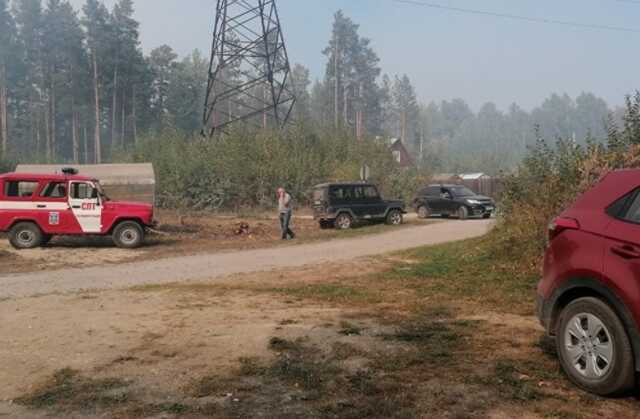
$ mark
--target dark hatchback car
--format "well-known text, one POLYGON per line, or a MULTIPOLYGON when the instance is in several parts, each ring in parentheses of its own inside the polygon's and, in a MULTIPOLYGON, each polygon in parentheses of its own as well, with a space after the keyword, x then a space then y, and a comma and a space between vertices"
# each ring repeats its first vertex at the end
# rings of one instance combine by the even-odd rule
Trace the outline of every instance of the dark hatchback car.
POLYGON ((313 200, 314 218, 319 221, 321 228, 327 228, 334 227, 340 229, 350 229, 356 222, 369 221, 384 221, 392 225, 399 225, 403 223, 403 217, 405 213, 405 204, 398 200, 384 200, 375 185, 366 183, 327 183, 315 187, 313 193, 313 200))
POLYGON ((568 377, 581 388, 600 395, 610 395, 622 393, 634 387, 636 370, 640 372, 640 170, 623 170, 610 173, 593 188, 579 197, 575 203, 558 217, 549 227, 549 244, 545 255, 543 277, 538 286, 538 314, 544 327, 556 341, 556 347, 560 362, 568 377))
POLYGON ((416 197, 413 201, 413 207, 420 218, 427 218, 434 215, 439 215, 444 217, 455 216, 463 220, 473 216, 486 218, 490 218, 495 210, 495 201, 489 197, 478 195, 464 186, 460 185, 431 185, 419 191, 416 197))

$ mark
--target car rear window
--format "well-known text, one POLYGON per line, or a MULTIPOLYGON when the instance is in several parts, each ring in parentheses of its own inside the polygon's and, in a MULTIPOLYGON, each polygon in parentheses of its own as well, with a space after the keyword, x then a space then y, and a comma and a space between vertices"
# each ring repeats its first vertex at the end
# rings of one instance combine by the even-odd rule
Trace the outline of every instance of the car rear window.
POLYGON ((429 187, 424 190, 424 194, 428 196, 440 196, 441 190, 441 188, 439 187, 429 187))
POLYGON ((640 224, 640 189, 636 189, 616 201, 607 208, 607 213, 611 216, 622 220, 640 224))
POLYGON ((27 198, 32 197, 38 187, 39 183, 32 181, 6 181, 4 187, 5 195, 6 197, 23 198, 27 198))

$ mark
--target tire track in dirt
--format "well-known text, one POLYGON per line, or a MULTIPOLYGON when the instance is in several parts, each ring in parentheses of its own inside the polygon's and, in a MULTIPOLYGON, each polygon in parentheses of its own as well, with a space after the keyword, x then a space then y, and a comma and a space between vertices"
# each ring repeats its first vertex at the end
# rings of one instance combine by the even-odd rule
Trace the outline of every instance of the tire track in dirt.
MULTIPOLYGON (((340 262, 398 251, 478 237, 487 233, 493 224, 492 220, 468 220, 436 223, 414 228, 397 230, 382 234, 348 239, 338 239, 324 242, 262 249, 204 254, 114 265, 21 274, 0 274, 0 300, 50 294, 110 289, 120 289, 143 285, 210 280, 229 275, 298 267, 306 265, 340 262)), ((81 260, 74 259, 72 250, 69 254, 69 264, 82 264, 81 260)))

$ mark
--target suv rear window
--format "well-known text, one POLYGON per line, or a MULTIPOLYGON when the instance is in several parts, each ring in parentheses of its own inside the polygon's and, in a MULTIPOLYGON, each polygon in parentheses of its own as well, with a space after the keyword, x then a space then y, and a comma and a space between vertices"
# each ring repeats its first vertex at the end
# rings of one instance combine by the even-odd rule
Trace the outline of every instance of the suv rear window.
POLYGON ((423 190, 421 193, 422 195, 439 197, 441 192, 441 188, 439 186, 436 186, 432 187, 428 187, 424 189, 423 190))
POLYGON ((380 197, 380 196, 377 190, 374 186, 366 186, 364 189, 364 194, 366 199, 376 199, 380 197))
POLYGON ((330 195, 331 199, 336 200, 349 200, 354 199, 354 188, 351 186, 339 186, 330 188, 330 195))
POLYGON ((27 198, 32 197, 34 193, 38 187, 39 183, 32 181, 6 181, 4 187, 5 195, 6 197, 27 198))
POLYGON ((607 213, 611 216, 622 220, 640 224, 640 189, 637 189, 619 199, 607 208, 607 213))

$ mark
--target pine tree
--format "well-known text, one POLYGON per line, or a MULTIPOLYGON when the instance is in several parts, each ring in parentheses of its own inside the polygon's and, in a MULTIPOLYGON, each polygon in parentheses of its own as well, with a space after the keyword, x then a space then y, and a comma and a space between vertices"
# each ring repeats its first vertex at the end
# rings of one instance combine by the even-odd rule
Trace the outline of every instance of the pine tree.
POLYGON ((21 60, 24 66, 23 80, 16 87, 18 96, 22 99, 16 122, 17 128, 21 134, 21 151, 32 156, 38 156, 42 151, 42 133, 48 139, 48 134, 45 123, 48 119, 46 102, 43 96, 45 85, 43 69, 42 44, 42 6, 40 0, 16 0, 14 4, 13 14, 18 27, 18 40, 22 53, 21 60))
POLYGON ((397 126, 396 134, 401 140, 411 148, 417 149, 416 140, 418 136, 418 129, 419 107, 415 91, 408 76, 404 75, 401 77, 396 76, 393 84, 392 95, 393 100, 397 126))
POLYGON ((334 17, 332 36, 328 46, 322 53, 328 57, 324 86, 327 90, 331 90, 333 109, 333 120, 335 128, 344 127, 354 127, 358 136, 366 129, 376 132, 380 130, 381 99, 380 90, 375 81, 380 76, 379 58, 370 45, 370 40, 362 38, 358 35, 359 26, 339 10, 334 17))
POLYGON ((8 0, 0 0, 0 44, 3 48, 0 48, 0 157, 7 157, 9 146, 9 113, 8 109, 9 103, 9 83, 12 79, 10 74, 11 70, 15 68, 11 63, 17 59, 16 54, 17 31, 14 20, 9 11, 8 0))
POLYGON ((149 64, 154 76, 152 87, 153 95, 151 99, 151 105, 154 111, 156 122, 159 128, 165 122, 164 119, 168 112, 167 106, 170 84, 173 77, 173 73, 177 66, 176 60, 178 56, 169 45, 163 45, 151 51, 149 58, 149 64))
POLYGON ((85 17, 83 23, 86 29, 87 39, 87 43, 90 49, 93 85, 94 119, 94 163, 98 164, 102 162, 101 111, 101 100, 102 76, 101 71, 110 43, 110 37, 109 14, 104 5, 96 0, 88 0, 83 9, 85 17))
POLYGON ((134 99, 132 94, 140 62, 139 35, 139 23, 133 18, 134 8, 132 0, 119 0, 115 5, 111 15, 112 41, 109 54, 112 59, 112 79, 110 84, 111 88, 111 135, 112 147, 125 145, 127 113, 127 103, 131 103, 128 111, 132 112, 134 99))
POLYGON ((309 69, 300 64, 295 64, 292 69, 291 74, 291 82, 297 98, 294 111, 294 119, 298 121, 311 122, 311 99, 309 91, 310 85, 311 87, 310 73, 309 69))
POLYGON ((202 106, 204 102, 207 83, 207 74, 209 63, 207 59, 196 49, 192 54, 185 58, 179 63, 175 67, 170 73, 170 78, 168 82, 166 105, 167 112, 175 121, 176 128, 181 130, 187 134, 193 134, 201 130, 201 120, 202 106))

